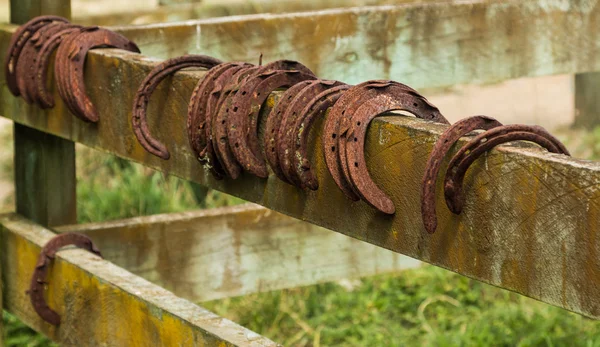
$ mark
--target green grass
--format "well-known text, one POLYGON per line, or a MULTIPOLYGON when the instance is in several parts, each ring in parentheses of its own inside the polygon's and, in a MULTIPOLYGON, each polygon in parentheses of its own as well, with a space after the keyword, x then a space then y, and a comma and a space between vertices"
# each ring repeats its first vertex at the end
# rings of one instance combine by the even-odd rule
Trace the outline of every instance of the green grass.
MULTIPOLYGON (((475 346, 484 345, 507 346, 600 346, 600 323, 582 317, 576 314, 480 283, 438 268, 427 266, 398 274, 377 276, 343 285, 331 283, 202 303, 209 309, 287 346, 475 346)), ((78 149, 78 211, 80 223, 160 213, 181 211, 202 207, 208 208, 240 203, 241 200, 213 191, 204 192, 185 182, 89 149, 78 149)), ((5 312, 6 346, 51 346, 50 342, 5 312)), ((579 149, 585 149, 589 157, 600 158, 600 128, 583 138, 579 149)), ((0 170, 12 167, 0 162, 0 170)))

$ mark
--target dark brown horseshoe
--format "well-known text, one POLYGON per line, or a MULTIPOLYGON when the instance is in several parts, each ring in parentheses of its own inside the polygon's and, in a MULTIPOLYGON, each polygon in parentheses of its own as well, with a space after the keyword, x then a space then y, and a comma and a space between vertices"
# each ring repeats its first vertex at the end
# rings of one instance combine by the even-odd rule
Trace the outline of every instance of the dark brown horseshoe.
POLYGON ((65 38, 77 32, 81 29, 79 26, 73 26, 57 33, 44 42, 38 54, 38 58, 34 68, 35 85, 37 89, 35 97, 41 108, 46 109, 54 107, 54 99, 51 93, 47 90, 46 85, 50 62, 52 55, 65 38))
POLYGON ((56 252, 65 246, 72 245, 86 250, 97 255, 97 256, 102 257, 101 253, 87 236, 75 233, 64 233, 55 236, 43 247, 38 258, 35 269, 32 276, 28 292, 32 306, 39 316, 47 322, 56 326, 60 324, 61 318, 59 314, 50 308, 44 298, 44 294, 48 268, 51 260, 55 258, 56 252))
POLYGON ((10 92, 15 96, 19 96, 20 93, 17 82, 17 73, 16 69, 20 55, 27 41, 41 28, 53 22, 59 22, 68 23, 68 19, 58 16, 40 16, 35 18, 20 26, 12 36, 5 58, 5 78, 10 92))
POLYGON ((249 78, 235 95, 232 100, 232 107, 227 122, 227 135, 230 146, 237 160, 245 170, 259 177, 264 178, 268 177, 268 171, 260 147, 258 139, 258 118, 260 109, 263 103, 274 90, 284 87, 290 87, 299 82, 317 79, 314 75, 296 71, 275 70, 249 78))
POLYGON ((265 156, 272 170, 278 178, 287 183, 291 183, 285 176, 282 169, 279 164, 278 149, 279 138, 278 136, 283 114, 298 93, 312 83, 315 81, 310 80, 306 81, 303 81, 291 87, 284 92, 276 106, 270 111, 266 122, 264 138, 264 144, 265 156))
POLYGON ((328 109, 332 107, 342 95, 342 94, 353 86, 348 85, 343 85, 331 88, 321 93, 308 102, 297 118, 296 122, 293 126, 294 132, 292 136, 294 140, 295 155, 293 157, 293 166, 300 183, 300 187, 304 189, 308 188, 312 190, 317 190, 319 185, 316 177, 312 171, 308 154, 308 143, 310 130, 316 119, 320 117, 324 117, 328 109))
POLYGON ((434 233, 437 227, 437 219, 435 197, 436 199, 436 183, 443 160, 450 149, 460 138, 475 130, 488 130, 503 125, 493 118, 485 116, 475 116, 460 120, 446 129, 435 144, 427 162, 424 176, 422 182, 421 210, 424 225, 427 232, 431 234, 434 233))
POLYGON ((62 41, 56 51, 54 68, 55 84, 59 95, 69 110, 73 113, 77 106, 74 97, 70 91, 69 80, 70 82, 70 73, 68 68, 69 60, 69 54, 68 47, 70 47, 71 43, 77 35, 88 28, 81 28, 67 37, 62 41))
POLYGON ((281 118, 281 124, 278 133, 278 146, 277 150, 278 154, 279 164, 287 180, 293 184, 300 187, 301 185, 299 177, 295 175, 296 171, 293 166, 294 146, 295 141, 293 135, 295 129, 294 126, 299 114, 307 103, 312 99, 324 91, 342 84, 340 81, 318 80, 312 82, 309 86, 301 90, 293 99, 289 106, 284 112, 281 118))
POLYGON ((241 79, 254 71, 256 67, 250 64, 246 64, 229 70, 224 73, 215 81, 215 85, 209 96, 207 111, 209 120, 207 125, 206 132, 209 139, 211 148, 223 167, 228 176, 233 179, 237 179, 241 173, 242 169, 229 147, 226 136, 227 132, 226 127, 226 119, 228 115, 228 107, 222 109, 223 103, 227 104, 230 100, 229 95, 233 91, 229 90, 231 84, 238 84, 241 79))
POLYGON ((512 124, 493 128, 473 138, 457 152, 450 162, 445 176, 444 185, 444 194, 448 208, 455 214, 461 214, 464 204, 464 195, 462 187, 465 173, 473 162, 488 150, 503 143, 521 140, 533 142, 545 148, 551 152, 570 156, 569 152, 561 142, 543 128, 539 126, 532 126, 517 124, 512 124))
POLYGON ((36 31, 25 44, 20 54, 17 64, 16 70, 17 84, 20 94, 27 104, 31 104, 35 101, 33 96, 35 89, 34 83, 35 81, 33 69, 37 60, 39 49, 42 43, 55 33, 70 25, 62 22, 52 22, 36 31))
POLYGON ((395 214, 395 207, 393 201, 375 184, 370 175, 366 163, 364 152, 364 148, 368 127, 372 120, 378 116, 394 110, 408 111, 417 117, 422 119, 445 120, 437 108, 429 103, 425 98, 411 89, 407 89, 404 85, 391 84, 385 87, 371 87, 376 93, 370 98, 362 103, 357 109, 351 108, 352 112, 346 112, 348 122, 340 125, 340 133, 348 136, 339 140, 340 151, 345 151, 350 183, 354 186, 360 197, 371 206, 387 214, 395 214))
POLYGON ((147 124, 146 111, 152 94, 160 82, 168 76, 182 69, 193 67, 199 67, 209 69, 222 63, 220 60, 204 55, 188 55, 169 59, 158 65, 146 76, 135 95, 132 116, 132 124, 135 135, 142 146, 150 153, 166 160, 170 159, 170 153, 164 144, 156 139, 151 135, 147 124))

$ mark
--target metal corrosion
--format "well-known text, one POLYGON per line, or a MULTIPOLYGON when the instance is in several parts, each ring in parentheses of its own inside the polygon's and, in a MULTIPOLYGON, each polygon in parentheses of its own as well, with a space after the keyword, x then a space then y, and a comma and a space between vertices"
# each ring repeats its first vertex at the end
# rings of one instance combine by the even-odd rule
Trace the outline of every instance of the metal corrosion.
POLYGON ((208 100, 218 78, 223 74, 233 70, 237 71, 242 67, 244 63, 222 63, 210 69, 204 77, 195 87, 188 106, 187 125, 188 138, 190 142, 191 147, 195 153, 197 158, 202 164, 206 166, 216 179, 222 179, 224 175, 223 171, 215 157, 210 138, 211 134, 209 129, 211 114, 208 113, 208 100))
POLYGON ((222 63, 220 60, 204 55, 187 55, 180 57, 169 59, 158 65, 146 76, 135 95, 132 116, 132 125, 135 134, 142 147, 152 154, 166 160, 170 159, 170 154, 166 146, 151 135, 147 125, 146 111, 152 94, 162 80, 168 76, 182 69, 193 67, 199 67, 209 69, 222 63))
POLYGON ((293 127, 294 131, 293 135, 295 152, 293 156, 293 165, 299 180, 301 189, 308 188, 312 190, 317 190, 319 185, 316 177, 311 168, 308 153, 308 144, 310 129, 316 120, 325 116, 327 110, 333 106, 343 94, 346 91, 353 86, 348 85, 341 85, 327 90, 321 93, 310 100, 297 117, 296 123, 293 127))
POLYGON ((55 236, 42 248, 32 276, 28 292, 32 306, 39 316, 47 322, 58 327, 61 321, 60 315, 49 307, 44 297, 45 287, 48 283, 46 279, 50 263, 55 257, 57 251, 66 246, 71 245, 84 249, 102 258, 102 255, 88 236, 76 233, 64 233, 55 236))
POLYGON ((68 40, 63 40, 58 48, 56 56, 55 75, 57 83, 60 87, 59 92, 72 113, 79 118, 88 122, 98 122, 99 116, 96 108, 88 96, 85 89, 84 68, 86 57, 89 50, 96 48, 115 48, 137 53, 141 53, 136 44, 125 37, 109 30, 95 27, 83 28, 77 33, 73 33, 68 40))
POLYGON ((35 103, 35 98, 34 94, 37 89, 35 86, 35 76, 33 72, 34 67, 38 58, 39 49, 46 40, 57 32, 69 26, 69 23, 59 22, 53 22, 37 30, 26 43, 21 52, 18 60, 16 70, 17 84, 21 97, 29 104, 35 103))
POLYGON ((430 234, 434 233, 437 227, 437 219, 435 199, 436 195, 436 182, 443 160, 453 145, 462 137, 475 130, 488 130, 496 127, 503 126, 500 122, 493 118, 485 116, 475 116, 460 120, 446 129, 435 144, 427 162, 424 176, 422 180, 421 208, 423 223, 426 230, 430 234))
POLYGON ((54 22, 59 22, 68 23, 68 19, 58 16, 39 16, 20 26, 12 36, 5 58, 5 76, 7 85, 11 93, 15 96, 19 96, 20 94, 17 81, 17 64, 22 51, 26 44, 37 31, 43 27, 54 22))
POLYGON ((299 115, 306 103, 321 93, 329 89, 343 84, 342 82, 326 80, 317 80, 311 82, 308 86, 300 91, 293 99, 281 117, 281 123, 278 132, 278 138, 277 149, 279 165, 288 181, 297 186, 301 186, 300 180, 296 173, 293 165, 294 145, 295 141, 293 135, 295 129, 294 127, 299 115))
POLYGON ((254 71, 258 70, 258 67, 250 64, 243 65, 229 70, 219 76, 215 82, 215 85, 209 96, 207 104, 207 112, 209 119, 206 133, 215 156, 222 166, 229 177, 235 180, 241 175, 242 169, 229 147, 227 139, 226 121, 229 109, 227 106, 223 108, 223 104, 230 102, 228 96, 239 83, 243 79, 254 71))
POLYGON ((485 152, 500 144, 521 140, 532 142, 542 146, 550 152, 570 156, 569 152, 563 144, 555 137, 543 128, 539 126, 531 126, 519 124, 513 124, 493 128, 478 135, 472 139, 458 151, 449 163, 444 182, 444 194, 448 208, 455 214, 461 214, 464 204, 463 182, 465 174, 471 164, 485 152))
POLYGON ((387 214, 395 214, 395 207, 393 201, 375 183, 372 179, 367 168, 364 151, 364 145, 369 124, 376 117, 395 110, 407 111, 419 118, 442 123, 448 123, 436 107, 431 104, 427 99, 407 86, 397 83, 391 83, 386 86, 366 86, 365 93, 360 95, 372 94, 368 99, 364 101, 357 108, 353 103, 346 111, 339 128, 340 138, 338 143, 340 147, 339 151, 340 161, 345 161, 348 169, 348 179, 362 200, 377 209, 387 214))
POLYGON ((52 55, 65 38, 79 31, 80 26, 72 26, 55 34, 44 42, 38 53, 38 57, 34 69, 35 87, 36 85, 37 90, 34 95, 40 107, 44 109, 54 108, 55 103, 52 94, 47 90, 46 85, 49 68, 52 55))
POLYGON ((262 104, 272 92, 279 88, 292 86, 303 81, 316 79, 315 75, 295 70, 275 70, 262 73, 247 80, 242 84, 240 89, 233 98, 231 112, 227 122, 227 135, 230 146, 237 160, 245 170, 259 177, 264 178, 268 177, 268 171, 260 147, 258 137, 258 115, 262 104))
POLYGON ((288 108, 295 96, 303 89, 316 81, 309 80, 303 81, 291 87, 284 92, 279 101, 269 113, 267 117, 263 142, 263 144, 267 161, 272 170, 278 178, 287 183, 291 183, 286 177, 279 163, 278 151, 277 150, 279 142, 279 131, 282 121, 282 115, 288 108))

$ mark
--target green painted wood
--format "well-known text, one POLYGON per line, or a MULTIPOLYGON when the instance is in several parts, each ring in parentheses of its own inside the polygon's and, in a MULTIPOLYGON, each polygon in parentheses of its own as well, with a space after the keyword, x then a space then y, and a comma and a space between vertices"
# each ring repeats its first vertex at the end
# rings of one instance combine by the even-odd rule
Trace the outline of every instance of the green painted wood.
POLYGON ((575 74, 575 116, 574 125, 575 127, 592 129, 592 128, 600 125, 600 72, 592 72, 588 73, 575 74))
MULTIPOLYGON (((76 222, 76 202, 75 147, 73 142, 18 124, 14 124, 14 159, 16 204, 17 212, 40 224, 47 226, 52 226, 76 222)), ((16 24, 23 23, 36 16, 46 14, 54 14, 70 18, 70 0, 11 0, 10 4, 11 12, 11 21, 16 24)))

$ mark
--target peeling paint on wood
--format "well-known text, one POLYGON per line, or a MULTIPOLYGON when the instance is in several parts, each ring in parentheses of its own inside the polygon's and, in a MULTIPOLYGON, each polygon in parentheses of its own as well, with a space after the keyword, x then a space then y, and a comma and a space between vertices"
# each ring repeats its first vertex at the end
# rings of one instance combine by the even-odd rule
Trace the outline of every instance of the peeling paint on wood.
POLYGON ((56 234, 15 214, 0 216, 2 239, 0 245, 0 260, 5 281, 4 294, 5 308, 27 324, 64 346, 206 346, 279 346, 272 341, 216 315, 112 264, 84 250, 72 249, 61 251, 53 262, 49 274, 47 292, 48 304, 62 316, 61 326, 56 327, 44 322, 34 311, 25 292, 42 246, 56 234))
MULTIPOLYGON (((600 164, 545 153, 536 148, 504 146, 494 149, 472 166, 465 179, 467 203, 461 216, 452 215, 447 209, 441 196, 437 199, 440 227, 434 236, 427 235, 422 226, 420 210, 420 183, 431 148, 445 127, 406 117, 379 117, 371 124, 366 141, 366 161, 373 179, 391 198, 399 212, 387 218, 362 202, 352 203, 345 198, 328 174, 323 160, 318 131, 311 135, 309 151, 320 189, 313 192, 302 191, 271 176, 265 180, 245 174, 238 180, 215 181, 196 159, 188 143, 185 120, 189 98, 202 72, 182 72, 161 84, 154 94, 148 110, 150 130, 171 149, 171 160, 165 161, 148 154, 137 142, 131 128, 131 105, 136 88, 157 61, 137 55, 111 50, 91 51, 86 66, 86 80, 90 97, 98 105, 102 120, 97 124, 85 124, 66 112, 62 101, 51 112, 43 112, 11 96, 6 86, 0 92, 0 114, 17 122, 138 162, 166 173, 199 183, 283 213, 491 284, 505 288, 592 317, 600 318, 600 240, 598 236, 600 208, 600 164), (160 125, 155 121, 162 114, 160 125)), ((0 47, 6 49, 10 30, 0 33, 0 47)), ((269 99, 262 113, 270 112, 274 99, 269 99)), ((323 126, 318 123, 312 128, 319 129, 323 126)))
POLYGON ((382 273, 398 271, 419 265, 418 261, 398 254, 278 213, 253 204, 190 212, 134 218, 125 220, 60 227, 58 232, 74 232, 87 234, 101 250, 104 258, 124 268, 193 302, 210 300, 307 285, 349 278, 358 278, 382 273))

